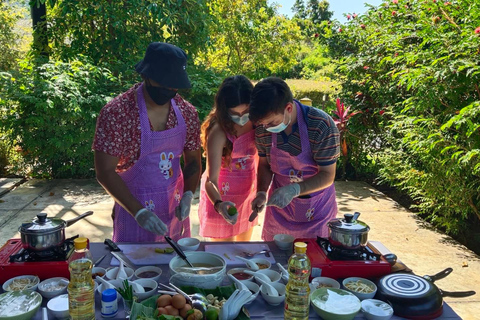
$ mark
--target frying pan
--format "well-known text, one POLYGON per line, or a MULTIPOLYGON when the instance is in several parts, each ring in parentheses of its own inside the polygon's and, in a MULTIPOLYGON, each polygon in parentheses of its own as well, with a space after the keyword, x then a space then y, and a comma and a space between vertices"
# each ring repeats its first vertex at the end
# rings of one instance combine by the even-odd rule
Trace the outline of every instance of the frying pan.
POLYGON ((443 305, 443 297, 467 297, 475 294, 475 291, 455 292, 450 292, 439 289, 434 283, 434 281, 444 278, 450 274, 454 269, 448 268, 432 276, 424 276, 422 277, 410 274, 400 273, 390 274, 381 278, 377 284, 377 298, 388 303, 393 307, 395 315, 410 319, 430 319, 442 315, 443 305))

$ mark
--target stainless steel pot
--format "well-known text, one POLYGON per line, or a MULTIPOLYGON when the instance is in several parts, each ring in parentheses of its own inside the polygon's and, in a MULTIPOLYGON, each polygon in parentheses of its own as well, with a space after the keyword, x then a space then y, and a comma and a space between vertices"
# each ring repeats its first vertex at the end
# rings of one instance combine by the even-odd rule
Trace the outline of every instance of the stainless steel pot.
POLYGON ((93 214, 93 211, 89 211, 73 219, 65 221, 65 220, 58 218, 48 218, 46 213, 42 213, 38 214, 36 219, 29 223, 24 223, 18 228, 21 235, 21 239, 24 249, 37 252, 51 249, 62 245, 65 239, 65 228, 86 217, 93 214))
POLYGON ((341 247, 345 249, 357 249, 361 247, 366 245, 368 237, 369 226, 363 222, 356 219, 359 217, 360 213, 356 212, 353 214, 345 214, 343 219, 335 219, 331 220, 328 224, 329 230, 329 236, 328 238, 331 245, 337 247, 341 247))

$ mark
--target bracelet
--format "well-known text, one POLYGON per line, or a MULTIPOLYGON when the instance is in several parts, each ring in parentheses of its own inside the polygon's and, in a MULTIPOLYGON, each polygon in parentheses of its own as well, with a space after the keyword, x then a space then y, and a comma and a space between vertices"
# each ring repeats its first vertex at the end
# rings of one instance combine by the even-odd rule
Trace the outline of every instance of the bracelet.
POLYGON ((215 211, 218 213, 217 205, 223 202, 223 201, 219 199, 220 200, 217 200, 215 201, 213 206, 214 206, 215 211))

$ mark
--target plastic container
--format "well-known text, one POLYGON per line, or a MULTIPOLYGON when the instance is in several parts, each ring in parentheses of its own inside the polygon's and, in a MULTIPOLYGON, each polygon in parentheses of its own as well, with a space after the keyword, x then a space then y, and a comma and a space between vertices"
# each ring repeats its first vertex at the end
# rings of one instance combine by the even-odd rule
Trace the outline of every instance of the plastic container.
POLYGON ((88 242, 87 238, 76 238, 74 241, 75 250, 69 259, 70 282, 68 286, 69 308, 70 319, 75 320, 95 320, 94 281, 92 278, 91 272, 93 264, 92 256, 87 247, 88 242))
POLYGON ((113 317, 117 315, 118 311, 117 291, 114 289, 109 288, 111 289, 107 289, 102 292, 101 307, 101 311, 102 317, 107 318, 113 317))
POLYGON ((306 254, 307 243, 297 242, 294 245, 294 253, 290 258, 288 264, 289 279, 286 286, 284 312, 284 319, 308 319, 310 306, 309 301, 310 292, 309 279, 311 268, 311 264, 309 259, 306 254))

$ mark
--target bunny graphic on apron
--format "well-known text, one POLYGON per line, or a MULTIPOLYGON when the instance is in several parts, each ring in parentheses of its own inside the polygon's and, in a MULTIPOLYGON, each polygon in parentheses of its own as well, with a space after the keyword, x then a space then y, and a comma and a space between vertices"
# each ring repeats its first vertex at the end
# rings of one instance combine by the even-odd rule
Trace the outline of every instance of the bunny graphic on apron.
MULTIPOLYGON (((182 198, 177 195, 183 191, 183 175, 180 164, 180 159, 182 155, 186 137, 186 124, 180 111, 173 98, 171 102, 178 124, 173 128, 162 131, 151 131, 142 85, 137 90, 137 101, 139 110, 141 129, 141 148, 140 157, 130 169, 119 174, 135 198, 147 208, 156 214, 168 227, 168 235, 176 241, 180 238, 182 223, 174 216, 175 210, 182 198)), ((117 203, 115 203, 115 213, 113 233, 113 241, 122 242, 164 242, 163 236, 154 234, 140 227, 132 216, 117 203)), ((189 217, 184 222, 185 229, 182 237, 190 237, 190 228, 189 217)))
MULTIPOLYGON (((334 183, 327 188, 313 193, 308 196, 294 198, 291 203, 282 209, 272 206, 267 206, 265 214, 265 220, 262 232, 262 239, 265 241, 272 241, 275 234, 283 233, 292 235, 296 238, 316 238, 316 236, 327 237, 328 233, 327 222, 336 217, 337 211, 337 207, 334 183)), ((318 166, 312 156, 308 134, 308 129, 304 117, 301 106, 295 102, 297 107, 297 119, 302 149, 301 153, 297 156, 293 156, 286 151, 277 148, 277 134, 272 132, 272 147, 270 153, 270 163, 271 169, 274 174, 273 181, 269 191, 269 197, 272 195, 273 191, 280 187, 287 185, 293 182, 299 182, 309 178, 315 175, 319 172, 318 166)))

